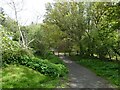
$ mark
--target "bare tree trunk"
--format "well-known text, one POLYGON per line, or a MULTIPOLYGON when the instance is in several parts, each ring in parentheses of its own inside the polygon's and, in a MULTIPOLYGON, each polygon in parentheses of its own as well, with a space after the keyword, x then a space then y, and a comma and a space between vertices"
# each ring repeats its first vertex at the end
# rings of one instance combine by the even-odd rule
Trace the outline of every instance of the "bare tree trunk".
POLYGON ((23 34, 21 30, 21 28, 18 22, 18 12, 22 11, 22 8, 24 7, 19 8, 19 9, 18 11, 17 5, 22 3, 23 3, 23 0, 19 3, 17 4, 16 4, 14 0, 11 0, 10 3, 7 4, 14 10, 15 18, 17 23, 18 29, 20 36, 19 37, 19 41, 20 45, 23 45, 21 47, 27 48, 26 47, 25 42, 23 34), (21 43, 22 41, 22 44, 21 43))
POLYGON ((111 61, 111 56, 109 51, 108 52, 109 58, 111 61))
POLYGON ((76 55, 78 56, 79 51, 77 51, 76 55))
POLYGON ((58 57, 59 55, 59 50, 58 52, 58 57))
POLYGON ((69 56, 71 56, 71 51, 69 51, 69 56))
POLYGON ((116 59, 117 62, 118 60, 117 53, 116 55, 115 53, 116 59))
POLYGON ((52 51, 53 54, 56 54, 54 53, 56 52, 52 51))
POLYGON ((27 48, 25 44, 25 42, 24 37, 19 25, 18 26, 20 34, 20 35, 19 39, 20 37, 22 41, 22 46, 25 48, 27 48))

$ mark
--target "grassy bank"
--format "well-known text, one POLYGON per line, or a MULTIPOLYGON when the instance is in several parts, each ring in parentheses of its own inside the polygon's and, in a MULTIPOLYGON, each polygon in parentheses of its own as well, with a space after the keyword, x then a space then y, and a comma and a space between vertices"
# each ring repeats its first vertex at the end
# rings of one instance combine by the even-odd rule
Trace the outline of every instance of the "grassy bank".
POLYGON ((46 76, 36 71, 24 66, 20 65, 19 66, 15 65, 9 65, 9 66, 3 69, 1 73, 2 73, 2 88, 56 88, 57 86, 62 87, 64 87, 64 83, 61 83, 61 79, 59 78, 54 78, 46 76))
POLYGON ((2 82, 0 86, 2 85, 2 88, 58 88, 56 87, 61 88, 66 87, 67 73, 67 69, 64 65, 63 61, 59 59, 59 58, 54 55, 51 54, 43 58, 42 57, 36 58, 38 57, 29 57, 25 55, 20 57, 21 58, 16 59, 15 63, 11 61, 11 63, 5 63, 2 68, 3 68, 0 73, 2 74, 2 78, 0 78, 0 79, 2 82))
POLYGON ((69 57, 73 60, 74 60, 81 65, 82 65, 90 69, 94 72, 97 73, 95 74, 104 78, 110 82, 112 84, 118 87, 120 86, 119 70, 119 63, 117 62, 107 61, 96 59, 84 58, 80 58, 80 56, 71 56, 73 57, 69 57))

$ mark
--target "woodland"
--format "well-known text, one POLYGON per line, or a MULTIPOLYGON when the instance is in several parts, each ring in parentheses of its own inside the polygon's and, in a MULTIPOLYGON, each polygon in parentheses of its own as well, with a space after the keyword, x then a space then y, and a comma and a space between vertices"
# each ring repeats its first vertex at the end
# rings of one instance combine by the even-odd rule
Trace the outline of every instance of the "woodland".
POLYGON ((73 1, 69 2, 63 2, 47 3, 46 6, 46 14, 45 12, 43 23, 34 23, 34 22, 29 25, 22 25, 20 24, 17 16, 19 11, 15 2, 11 0, 10 6, 13 8, 16 19, 13 19, 4 13, 4 8, 1 7, 0 16, 0 41, 1 65, 1 69, 0 71, 2 80, 0 78, 2 88, 66 88, 66 83, 68 80, 68 76, 67 76, 69 72, 68 68, 64 62, 59 58, 59 54, 63 53, 65 56, 70 58, 77 63, 89 69, 94 71, 97 75, 106 79, 112 84, 118 87, 120 86, 120 82, 119 78, 120 72, 119 73, 120 67, 119 68, 120 54, 120 2, 77 2, 73 1))

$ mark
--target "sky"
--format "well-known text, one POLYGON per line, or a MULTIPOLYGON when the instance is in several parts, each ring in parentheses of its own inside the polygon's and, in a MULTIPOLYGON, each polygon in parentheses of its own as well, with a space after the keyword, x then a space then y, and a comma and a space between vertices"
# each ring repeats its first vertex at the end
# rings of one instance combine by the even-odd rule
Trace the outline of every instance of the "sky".
MULTIPOLYGON (((30 22, 36 22, 42 23, 42 21, 44 17, 43 17, 46 11, 45 10, 45 4, 48 2, 52 3, 55 1, 53 0, 23 0, 23 4, 16 5, 18 6, 18 8, 22 6, 23 10, 19 12, 18 13, 18 19, 21 25, 28 25, 32 23, 30 22), (40 18, 37 22, 37 17, 38 15, 40 18)), ((15 19, 15 17, 13 9, 11 9, 11 8, 7 3, 11 1, 11 0, 0 0, 0 7, 4 7, 3 8, 6 14, 12 18, 13 19, 15 19)), ((14 1, 17 3, 21 2, 21 0, 12 0, 14 1)))

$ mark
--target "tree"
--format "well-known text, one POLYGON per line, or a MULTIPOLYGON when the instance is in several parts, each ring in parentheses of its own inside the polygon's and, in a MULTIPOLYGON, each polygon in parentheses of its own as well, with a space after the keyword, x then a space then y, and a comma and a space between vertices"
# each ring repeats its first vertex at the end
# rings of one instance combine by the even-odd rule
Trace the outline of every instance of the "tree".
MULTIPOLYGON (((79 47, 82 49, 82 47, 80 43, 82 42, 80 41, 84 32, 85 32, 85 28, 84 25, 85 27, 84 23, 85 25, 84 21, 85 17, 84 16, 84 7, 83 9, 84 4, 83 3, 69 2, 64 2, 62 3, 58 2, 54 4, 55 5, 48 4, 47 8, 47 12, 46 19, 44 21, 45 23, 57 25, 60 29, 62 31, 67 34, 68 39, 69 38, 72 38, 72 40, 78 42, 79 47)), ((82 53, 82 50, 81 51, 82 53)))
POLYGON ((22 0, 19 2, 15 2, 14 0, 10 0, 10 2, 5 2, 13 9, 15 17, 15 20, 17 24, 19 33, 19 42, 21 46, 22 47, 27 48, 25 44, 25 40, 23 35, 23 31, 22 33, 21 29, 18 19, 18 12, 22 11, 23 7, 23 0, 22 0))
MULTIPOLYGON (((111 56, 115 56, 115 54, 118 54, 119 56, 119 51, 120 51, 118 47, 120 45, 119 42, 119 32, 118 34, 119 28, 119 24, 118 26, 119 20, 119 13, 118 15, 119 9, 117 8, 119 8, 118 4, 111 2, 93 2, 87 3, 89 2, 84 3, 80 2, 76 2, 72 1, 73 2, 56 2, 55 4, 51 4, 49 3, 46 8, 47 8, 47 14, 46 12, 44 23, 48 24, 52 24, 58 26, 61 31, 67 35, 66 39, 67 38, 70 38, 74 44, 75 44, 80 48, 80 54, 83 55, 92 56, 96 55, 100 58, 104 58, 109 56, 110 60, 111 58, 111 56)), ((63 41, 64 44, 60 44, 64 46, 59 46, 61 47, 65 46, 65 44, 63 41)))
POLYGON ((2 25, 3 24, 5 20, 5 16, 4 11, 2 7, 0 7, 0 25, 2 25))

